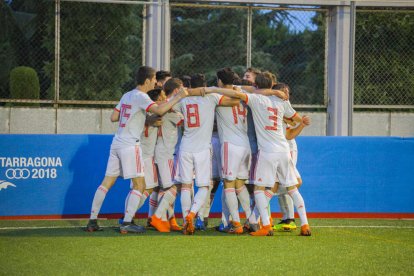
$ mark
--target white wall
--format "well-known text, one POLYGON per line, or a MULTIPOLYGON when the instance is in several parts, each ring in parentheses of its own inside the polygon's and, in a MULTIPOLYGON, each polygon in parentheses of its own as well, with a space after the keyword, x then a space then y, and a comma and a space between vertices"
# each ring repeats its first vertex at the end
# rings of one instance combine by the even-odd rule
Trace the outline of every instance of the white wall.
MULTIPOLYGON (((110 122, 111 108, 106 109, 92 108, 61 108, 57 109, 51 108, 11 107, 0 107, 0 133, 22 134, 111 134, 115 132, 117 128, 117 123, 110 122)), ((393 136, 414 137, 414 113, 398 112, 355 112, 353 120, 353 136, 393 136)), ((306 136, 326 136, 326 122, 327 120, 325 112, 299 112, 303 115, 310 115, 312 122, 311 126, 305 128, 302 134, 306 136)))

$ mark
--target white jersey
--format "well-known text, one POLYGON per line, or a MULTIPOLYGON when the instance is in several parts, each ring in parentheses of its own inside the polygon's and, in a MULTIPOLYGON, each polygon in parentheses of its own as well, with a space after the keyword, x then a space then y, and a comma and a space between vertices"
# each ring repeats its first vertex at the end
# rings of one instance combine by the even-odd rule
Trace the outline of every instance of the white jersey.
POLYGON ((200 152, 211 147, 211 139, 214 122, 215 108, 219 103, 222 97, 218 94, 213 93, 201 98, 201 96, 189 97, 182 99, 177 105, 184 116, 184 131, 181 142, 180 151, 193 152, 200 152))
POLYGON ((165 114, 162 118, 162 125, 159 127, 158 132, 157 142, 155 148, 155 155, 156 159, 163 158, 171 158, 175 151, 176 146, 178 139, 178 129, 179 125, 183 122, 183 116, 180 112, 170 111, 165 114))
POLYGON ((216 107, 217 123, 217 127, 220 140, 220 143, 229 142, 235 145, 250 148, 249 141, 247 134, 247 109, 244 103, 239 103, 239 105, 231 107, 216 107))
POLYGON ((118 129, 112 142, 112 148, 121 148, 127 146, 133 146, 140 142, 139 140, 144 128, 146 116, 146 113, 149 109, 151 105, 155 104, 149 97, 147 94, 141 91, 135 89, 130 91, 123 95, 117 107, 120 113, 119 120, 119 124, 118 129))
POLYGON ((251 108, 255 125, 255 130, 257 137, 259 151, 272 152, 290 152, 289 146, 283 132, 283 117, 292 118, 296 113, 288 101, 284 101, 274 96, 265 96, 257 94, 246 94, 248 98, 247 103, 251 108))
POLYGON ((155 147, 157 140, 158 127, 151 126, 145 125, 144 130, 142 133, 141 138, 141 146, 143 158, 145 159, 145 158, 154 156, 155 148, 155 147))

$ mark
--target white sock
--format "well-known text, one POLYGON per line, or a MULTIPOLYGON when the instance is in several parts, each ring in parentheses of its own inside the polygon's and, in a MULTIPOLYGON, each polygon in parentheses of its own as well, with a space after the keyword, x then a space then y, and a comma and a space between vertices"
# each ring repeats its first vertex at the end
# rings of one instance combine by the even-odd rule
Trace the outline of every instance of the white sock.
POLYGON ((158 192, 153 191, 150 196, 149 202, 149 206, 148 217, 151 217, 154 213, 158 205, 158 192))
POLYGON ((168 189, 164 194, 161 200, 155 213, 155 215, 159 218, 164 218, 164 216, 166 221, 167 216, 166 216, 168 208, 172 205, 176 198, 176 191, 173 189, 168 189))
POLYGON ((104 200, 108 191, 104 186, 100 185, 97 189, 95 193, 94 198, 92 204, 90 219, 97 219, 97 217, 99 213, 104 200))
POLYGON ((266 196, 265 195, 265 191, 257 190, 253 193, 255 194, 255 198, 256 206, 259 211, 263 227, 264 226, 268 226, 270 225, 270 221, 268 211, 268 201, 266 196))
POLYGON ((249 218, 251 214, 250 199, 249 194, 246 187, 244 186, 243 186, 238 189, 236 189, 236 194, 239 201, 245 213, 247 219, 248 218, 249 218))
POLYGON ((230 221, 230 213, 225 199, 225 195, 224 188, 223 188, 221 196, 222 210, 222 222, 225 227, 228 226, 228 225, 230 221))
POLYGON ((297 188, 293 189, 288 192, 291 197, 299 215, 301 222, 301 226, 308 224, 307 216, 305 206, 304 200, 303 199, 297 188))
MULTIPOLYGON (((138 210, 144 205, 144 204, 149 195, 150 194, 146 191, 143 192, 145 193, 143 193, 139 203, 137 211, 138 210)), ((126 202, 125 207, 127 203, 128 202, 126 202)), ((125 209, 126 211, 126 206, 125 209)))
POLYGON ((226 203, 230 212, 231 216, 232 216, 232 220, 236 222, 240 222, 240 219, 238 209, 238 202, 236 194, 234 188, 228 188, 224 190, 225 192, 225 197, 226 203))
POLYGON ((181 202, 182 214, 184 221, 185 219, 185 217, 189 214, 192 202, 191 199, 191 188, 182 188, 181 191, 181 202))
POLYGON ((131 221, 135 215, 136 212, 138 208, 142 195, 138 190, 131 190, 129 195, 128 200, 126 211, 124 217, 124 222, 131 222, 131 221))
POLYGON ((167 210, 167 219, 169 220, 173 217, 174 217, 175 214, 174 209, 176 200, 174 200, 174 201, 169 207, 167 210))
POLYGON ((210 213, 212 203, 211 196, 211 191, 213 187, 214 186, 210 185, 209 188, 208 194, 206 200, 206 201, 202 209, 199 213, 199 217, 203 219, 209 217, 209 213, 210 213))
POLYGON ((258 224, 259 222, 260 214, 258 209, 256 205, 255 205, 252 212, 251 213, 250 217, 249 218, 249 223, 254 224, 258 224))
POLYGON ((197 193, 195 194, 194 201, 191 208, 191 212, 197 214, 198 212, 204 204, 207 198, 208 192, 208 187, 199 187, 197 193))

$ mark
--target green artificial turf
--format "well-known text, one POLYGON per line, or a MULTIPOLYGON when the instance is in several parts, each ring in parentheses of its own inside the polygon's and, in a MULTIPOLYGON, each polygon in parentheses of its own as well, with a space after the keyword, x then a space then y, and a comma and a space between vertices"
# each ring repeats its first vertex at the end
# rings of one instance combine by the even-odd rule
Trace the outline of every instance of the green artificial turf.
MULTIPOLYGON (((314 219, 309 221, 312 227, 312 237, 298 237, 299 230, 291 233, 276 232, 274 237, 253 237, 246 235, 236 236, 217 232, 211 228, 204 232, 198 232, 193 236, 185 236, 180 233, 159 233, 151 229, 144 234, 132 234, 122 235, 118 233, 115 220, 104 220, 99 223, 105 227, 104 232, 86 233, 80 228, 86 224, 86 220, 46 221, 0 221, 0 275, 72 275, 77 274, 126 275, 130 274, 145 275, 219 275, 228 274, 251 275, 263 274, 268 275, 378 275, 414 275, 414 220, 374 220, 314 219), (10 227, 39 227, 39 229, 10 229, 10 227)), ((211 225, 217 225, 219 220, 210 220, 211 225)), ((142 219, 138 224, 145 224, 142 219)))

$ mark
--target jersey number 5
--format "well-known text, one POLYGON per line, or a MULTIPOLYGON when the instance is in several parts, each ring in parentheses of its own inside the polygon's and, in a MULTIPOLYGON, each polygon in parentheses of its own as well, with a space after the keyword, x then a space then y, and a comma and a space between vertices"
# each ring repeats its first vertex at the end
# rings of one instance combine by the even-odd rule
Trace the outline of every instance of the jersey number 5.
POLYGON ((130 112, 131 108, 131 105, 123 104, 121 106, 121 111, 120 115, 119 126, 123 128, 124 127, 126 126, 126 122, 127 122, 130 116, 129 110, 130 112))
POLYGON ((200 127, 200 120, 199 116, 198 105, 196 104, 188 104, 187 106, 186 104, 187 118, 187 126, 190 128, 196 127, 200 127))
POLYGON ((274 125, 269 126, 265 126, 265 129, 268 130, 277 130, 277 112, 278 112, 277 108, 267 107, 267 109, 272 115, 268 117, 271 122, 272 120, 273 124, 274 125))

